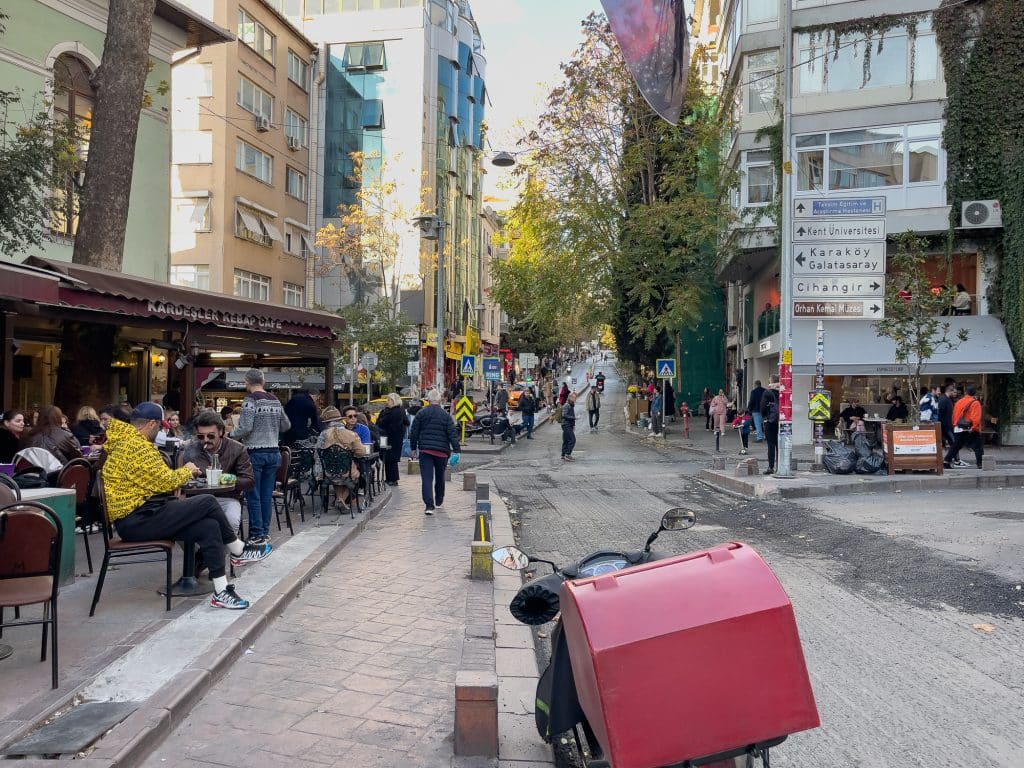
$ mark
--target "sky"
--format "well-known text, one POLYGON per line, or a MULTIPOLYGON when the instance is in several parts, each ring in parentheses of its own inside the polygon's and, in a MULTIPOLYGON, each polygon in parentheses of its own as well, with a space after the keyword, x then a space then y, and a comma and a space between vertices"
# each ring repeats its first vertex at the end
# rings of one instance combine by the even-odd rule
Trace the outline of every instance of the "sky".
MULTIPOLYGON (((600 0, 471 0, 472 12, 479 26, 487 61, 486 80, 489 97, 487 114, 489 150, 516 150, 515 142, 525 131, 516 127, 518 121, 528 130, 534 127, 548 91, 560 81, 559 63, 567 59, 581 39, 580 22, 591 11, 601 11, 600 0)), ((484 194, 499 199, 487 203, 497 210, 507 207, 515 193, 500 188, 508 172, 491 165, 488 158, 484 194)))

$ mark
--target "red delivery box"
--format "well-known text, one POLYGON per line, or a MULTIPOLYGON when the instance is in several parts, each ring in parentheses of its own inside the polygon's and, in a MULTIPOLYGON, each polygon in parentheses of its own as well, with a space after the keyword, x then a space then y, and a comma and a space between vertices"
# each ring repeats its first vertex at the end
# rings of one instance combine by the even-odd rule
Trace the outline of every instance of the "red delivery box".
POLYGON ((730 543, 707 550, 666 559, 592 578, 566 582, 561 588, 561 612, 580 703, 608 759, 615 768, 657 768, 775 739, 820 725, 791 603, 774 573, 753 549, 741 543, 730 543))

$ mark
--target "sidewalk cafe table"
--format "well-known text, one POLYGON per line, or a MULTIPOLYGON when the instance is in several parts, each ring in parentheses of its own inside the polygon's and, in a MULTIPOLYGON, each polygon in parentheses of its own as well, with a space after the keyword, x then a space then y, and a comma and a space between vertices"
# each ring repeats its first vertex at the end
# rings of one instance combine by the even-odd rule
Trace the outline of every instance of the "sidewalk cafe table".
POLYGON ((37 488, 37 489, 21 489, 21 500, 43 503, 54 512, 62 525, 62 550, 60 554, 60 572, 59 583, 63 586, 73 583, 75 575, 76 517, 76 491, 72 488, 37 488))
MULTIPOLYGON (((186 597, 207 595, 212 592, 212 584, 201 584, 197 578, 195 572, 196 567, 194 546, 185 546, 184 551, 182 576, 172 584, 171 593, 172 597, 186 597)), ((210 487, 204 483, 194 483, 190 482, 182 488, 182 494, 185 498, 200 495, 229 496, 235 494, 235 484, 210 487)))

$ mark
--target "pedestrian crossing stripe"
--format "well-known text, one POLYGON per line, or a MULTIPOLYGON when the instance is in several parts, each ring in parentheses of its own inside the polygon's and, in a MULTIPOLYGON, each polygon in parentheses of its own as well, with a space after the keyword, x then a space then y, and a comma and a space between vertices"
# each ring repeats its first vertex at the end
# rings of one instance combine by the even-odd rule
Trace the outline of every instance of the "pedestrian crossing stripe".
POLYGON ((468 422, 473 420, 475 408, 473 403, 467 396, 463 396, 456 402, 455 411, 456 420, 462 422, 468 422))
POLYGON ((463 376, 473 376, 475 369, 475 356, 469 355, 463 355, 461 370, 463 376))
POLYGON ((675 377, 675 359, 659 359, 656 364, 657 378, 670 379, 675 377))

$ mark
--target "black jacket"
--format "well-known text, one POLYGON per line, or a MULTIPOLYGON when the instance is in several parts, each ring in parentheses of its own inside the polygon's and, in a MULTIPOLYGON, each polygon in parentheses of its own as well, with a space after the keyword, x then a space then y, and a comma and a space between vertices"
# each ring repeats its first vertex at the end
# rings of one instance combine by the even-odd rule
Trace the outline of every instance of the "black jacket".
POLYGON ((284 411, 292 426, 281 438, 283 443, 292 443, 298 440, 307 440, 311 434, 311 430, 317 432, 321 431, 321 425, 316 405, 309 393, 298 393, 292 396, 284 406, 284 411))
POLYGON ((418 412, 412 424, 409 437, 411 450, 433 450, 449 454, 453 452, 459 452, 461 447, 458 429, 452 417, 439 405, 428 405, 418 412))
POLYGON ((520 397, 519 402, 519 409, 522 415, 536 414, 536 401, 531 392, 524 391, 520 397))
POLYGON ((4 427, 0 427, 0 463, 13 463, 14 456, 21 448, 19 438, 12 432, 4 427))
POLYGON ((759 386, 754 388, 751 392, 747 408, 752 413, 759 413, 763 396, 765 391, 765 387, 759 386))
POLYGON ((950 435, 953 431, 952 417, 953 411, 953 404, 949 397, 944 393, 939 395, 937 399, 939 420, 942 430, 945 435, 950 435))
POLYGON ((765 388, 760 405, 760 410, 764 423, 773 424, 779 422, 779 397, 777 389, 765 388))
POLYGON ((385 408, 378 417, 376 425, 382 435, 387 436, 390 447, 400 452, 405 433, 405 429, 408 422, 404 408, 399 406, 385 408))
POLYGON ((70 429, 72 433, 82 446, 89 445, 91 436, 101 436, 104 432, 99 420, 86 419, 73 424, 70 429))

